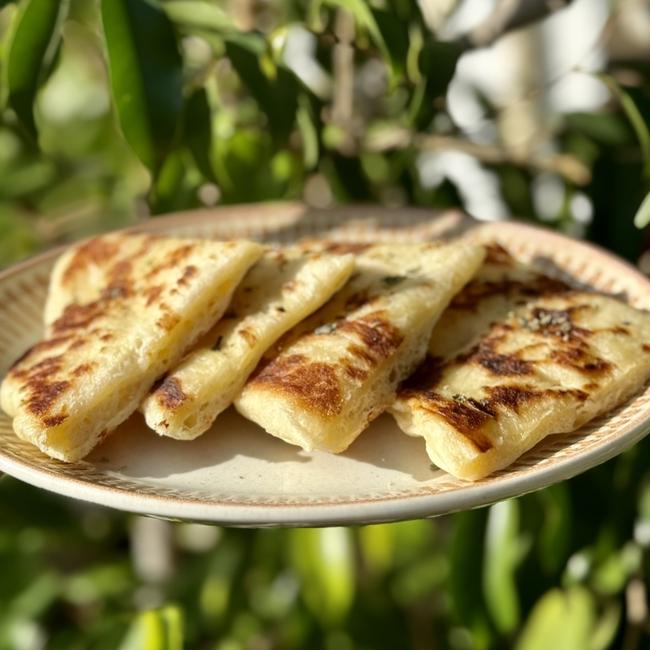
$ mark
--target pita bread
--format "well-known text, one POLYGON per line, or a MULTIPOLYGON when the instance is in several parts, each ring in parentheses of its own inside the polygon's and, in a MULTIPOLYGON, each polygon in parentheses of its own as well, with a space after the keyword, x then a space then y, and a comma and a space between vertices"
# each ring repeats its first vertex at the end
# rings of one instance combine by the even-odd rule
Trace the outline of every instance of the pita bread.
POLYGON ((194 439, 208 429, 219 414, 233 402, 263 354, 283 334, 326 302, 347 280, 354 268, 354 256, 304 252, 296 247, 270 251, 252 268, 236 291, 226 314, 211 331, 199 348, 193 351, 144 401, 143 410, 148 425, 162 435, 185 440, 194 439))
POLYGON ((581 291, 563 291, 535 297, 495 323, 459 353, 449 358, 430 357, 404 386, 391 410, 402 430, 411 435, 424 437, 429 456, 436 465, 460 478, 477 480, 507 466, 549 434, 568 432, 621 403, 641 387, 650 375, 650 314, 633 308, 612 297, 581 291))
POLYGON ((274 353, 262 362, 235 402, 237 410, 273 435, 307 450, 317 449, 336 452, 345 450, 365 427, 393 401, 397 385, 414 370, 425 354, 433 325, 451 299, 477 270, 485 255, 482 247, 463 243, 446 245, 430 244, 370 245, 357 247, 356 270, 349 283, 321 309, 281 340, 274 353))
POLYGON ((12 368, 0 387, 1 407, 14 418, 14 429, 20 437, 31 442, 54 458, 72 462, 84 457, 101 439, 134 411, 155 380, 178 361, 189 346, 218 320, 226 308, 236 286, 249 268, 263 253, 263 247, 249 242, 218 242, 165 238, 146 235, 113 234, 91 240, 65 255, 56 268, 54 282, 68 291, 68 298, 50 301, 47 317, 51 320, 45 339, 29 350, 12 368), (76 302, 85 276, 90 287, 97 278, 104 285, 96 298, 97 285, 92 286, 83 297, 91 300, 76 302))

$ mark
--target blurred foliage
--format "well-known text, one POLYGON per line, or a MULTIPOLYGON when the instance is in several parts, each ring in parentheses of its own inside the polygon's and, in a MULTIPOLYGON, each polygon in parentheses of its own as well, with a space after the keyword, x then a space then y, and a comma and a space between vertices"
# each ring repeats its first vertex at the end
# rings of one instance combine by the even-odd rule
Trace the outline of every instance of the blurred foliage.
MULTIPOLYGON (((8 264, 42 248, 174 210, 236 202, 299 199, 317 207, 355 201, 473 209, 457 179, 425 175, 426 162, 443 151, 459 151, 478 161, 509 213, 596 241, 636 262, 644 249, 644 235, 633 226, 650 222, 649 171, 650 73, 634 59, 609 57, 599 74, 611 97, 597 112, 554 113, 524 148, 510 145, 502 118, 508 108, 481 97, 488 133, 475 138, 454 122, 447 92, 459 61, 476 43, 465 37, 441 40, 424 9, 432 2, 342 0, 236 1, 182 0, 2 0, 0 6, 3 111, 0 115, 0 266, 8 264), (551 183, 561 199, 551 206, 536 195, 536 186, 551 183)), ((0 649, 144 649, 211 648, 218 650, 415 648, 600 650, 608 647, 639 648, 650 646, 647 588, 650 577, 650 445, 645 443, 577 478, 522 498, 433 520, 355 528, 244 531, 146 520, 52 496, 6 477, 0 481, 0 649), (148 543, 153 567, 142 559, 148 543)))

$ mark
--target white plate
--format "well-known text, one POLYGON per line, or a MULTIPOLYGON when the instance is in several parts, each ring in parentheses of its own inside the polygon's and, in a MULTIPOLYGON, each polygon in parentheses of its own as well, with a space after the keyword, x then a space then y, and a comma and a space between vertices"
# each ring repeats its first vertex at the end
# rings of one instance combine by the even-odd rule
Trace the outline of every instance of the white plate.
MULTIPOLYGON (((618 454, 644 436, 650 426, 650 389, 645 390, 618 410, 569 435, 551 436, 508 469, 475 483, 458 480, 431 466, 422 441, 402 434, 387 415, 376 420, 344 454, 305 453, 270 436, 231 410, 221 416, 211 431, 193 443, 160 438, 145 428, 142 418, 136 414, 83 462, 68 465, 51 459, 15 437, 7 416, 0 416, 0 470, 32 484, 68 496, 116 508, 170 518, 249 526, 352 524, 426 517, 483 505, 540 488, 575 475, 618 454)), ((438 216, 429 211, 413 209, 349 208, 317 213, 294 203, 242 206, 176 215, 149 222, 139 229, 190 236, 245 237, 284 242, 326 234, 349 240, 417 240, 458 234, 469 227, 474 237, 498 240, 522 260, 536 260, 607 292, 624 292, 634 306, 650 308, 650 282, 629 265, 596 248, 541 229, 512 222, 479 226, 456 212, 438 216)), ((0 273, 0 373, 4 374, 13 360, 41 336, 41 315, 50 269, 58 251, 49 252, 0 273)))

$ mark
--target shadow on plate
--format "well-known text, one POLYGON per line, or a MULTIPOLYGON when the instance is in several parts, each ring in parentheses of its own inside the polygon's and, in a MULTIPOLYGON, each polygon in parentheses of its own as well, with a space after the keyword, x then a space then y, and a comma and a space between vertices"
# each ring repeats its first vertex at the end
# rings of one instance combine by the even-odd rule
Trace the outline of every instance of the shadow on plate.
MULTIPOLYGON (((286 463, 292 466, 310 463, 323 471, 328 462, 322 452, 310 454, 267 434, 258 426, 242 417, 232 408, 224 412, 209 432, 192 441, 179 441, 158 436, 147 428, 141 413, 134 414, 86 459, 104 471, 114 471, 133 478, 164 478, 227 464, 241 456, 276 465, 286 463)), ((390 417, 384 414, 370 426, 341 457, 342 462, 353 461, 404 474, 416 481, 428 481, 435 478, 436 470, 431 465, 421 440, 409 437, 399 431, 390 417)))

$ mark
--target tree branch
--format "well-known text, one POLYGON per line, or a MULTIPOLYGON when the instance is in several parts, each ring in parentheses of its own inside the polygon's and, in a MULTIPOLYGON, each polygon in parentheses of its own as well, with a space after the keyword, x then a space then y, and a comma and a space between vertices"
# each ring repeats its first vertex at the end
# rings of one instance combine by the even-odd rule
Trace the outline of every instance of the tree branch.
POLYGON ((490 46, 503 35, 509 32, 538 21, 570 4, 573 0, 501 0, 493 12, 481 24, 459 39, 459 44, 466 49, 472 49, 490 46))
POLYGON ((509 164, 524 168, 529 168, 558 174, 574 184, 582 186, 590 181, 591 173, 588 167, 576 157, 570 154, 558 153, 525 156, 496 145, 485 145, 454 137, 425 134, 412 134, 406 129, 391 130, 367 139, 366 144, 368 150, 376 152, 386 151, 411 145, 420 150, 443 152, 444 151, 456 151, 465 153, 486 164, 509 164))

